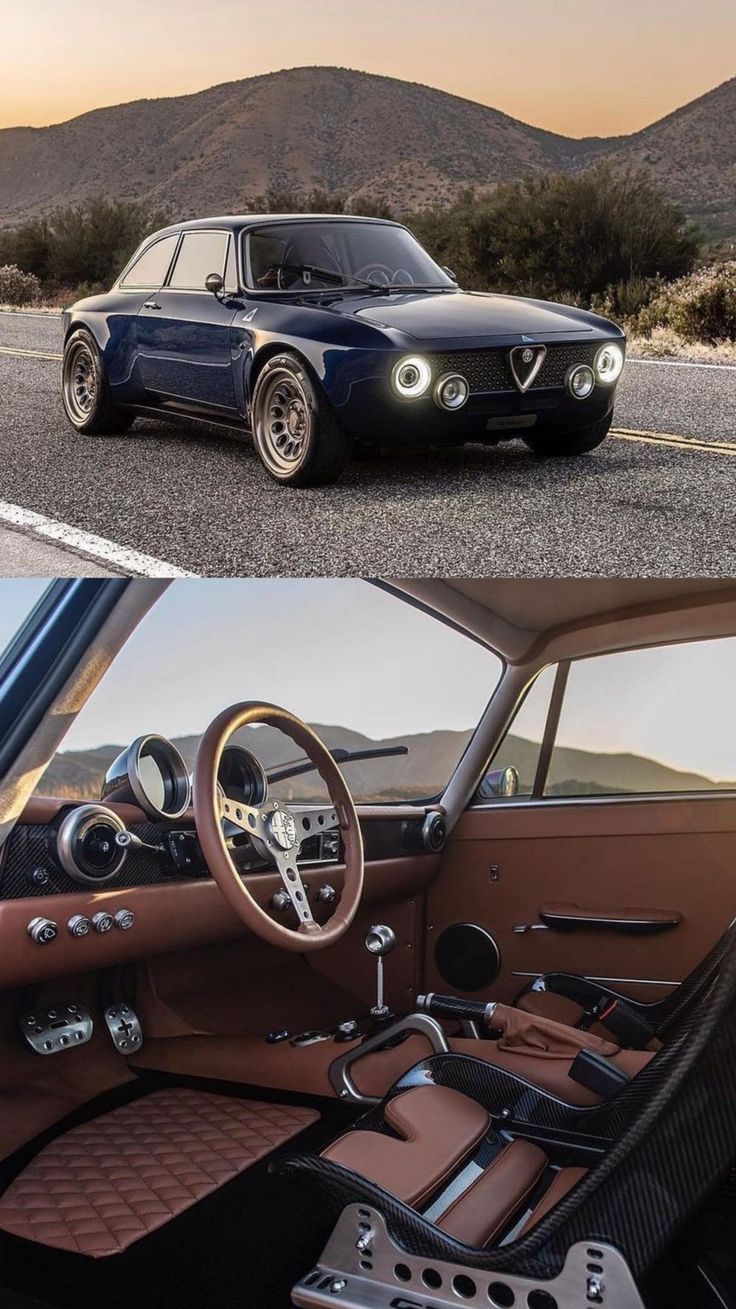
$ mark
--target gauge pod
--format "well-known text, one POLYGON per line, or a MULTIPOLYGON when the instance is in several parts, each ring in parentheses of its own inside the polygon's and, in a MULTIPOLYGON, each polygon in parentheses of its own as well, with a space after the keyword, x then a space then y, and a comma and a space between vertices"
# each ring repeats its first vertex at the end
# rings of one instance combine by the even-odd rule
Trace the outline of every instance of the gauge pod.
POLYGON ((126 858, 127 851, 116 844, 117 835, 126 830, 123 822, 116 813, 102 805, 94 804, 84 804, 70 810, 63 818, 56 833, 56 857, 63 870, 77 882, 94 885, 112 880, 120 870, 126 858))
POLYGON ((152 819, 180 819, 188 808, 191 798, 191 782, 187 765, 176 747, 167 739, 157 735, 149 734, 138 738, 114 760, 106 775, 101 794, 101 799, 113 799, 118 803, 135 803, 152 819))
POLYGON ((226 797, 242 804, 257 807, 265 802, 268 789, 268 782, 266 774, 259 760, 247 749, 237 744, 229 744, 223 750, 218 772, 218 782, 226 797))

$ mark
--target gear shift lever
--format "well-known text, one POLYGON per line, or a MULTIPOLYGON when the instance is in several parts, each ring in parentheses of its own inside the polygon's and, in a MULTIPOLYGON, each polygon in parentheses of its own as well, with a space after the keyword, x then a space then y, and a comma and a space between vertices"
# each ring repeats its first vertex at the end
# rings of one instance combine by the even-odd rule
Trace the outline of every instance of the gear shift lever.
POLYGON ((377 971, 377 995, 376 1004, 371 1010, 372 1017, 382 1020, 389 1016, 391 1011, 385 1003, 384 994, 384 957, 392 952, 396 944, 396 936, 393 930, 388 926, 379 924, 371 927, 368 931, 365 938, 365 948, 376 957, 377 971))

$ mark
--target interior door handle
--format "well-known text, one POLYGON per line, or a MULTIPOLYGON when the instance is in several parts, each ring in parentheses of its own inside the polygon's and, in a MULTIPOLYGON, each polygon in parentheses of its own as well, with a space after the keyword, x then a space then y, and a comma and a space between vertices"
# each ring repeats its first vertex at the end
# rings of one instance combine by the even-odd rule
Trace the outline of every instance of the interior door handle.
POLYGON ((683 914, 673 910, 638 908, 597 909, 584 907, 571 903, 547 903, 539 907, 539 918, 546 927, 562 931, 589 930, 606 930, 629 934, 651 934, 673 929, 681 923, 683 914))
POLYGON ((150 301, 144 303, 143 308, 147 309, 156 310, 160 310, 162 305, 152 300, 148 300, 150 301))

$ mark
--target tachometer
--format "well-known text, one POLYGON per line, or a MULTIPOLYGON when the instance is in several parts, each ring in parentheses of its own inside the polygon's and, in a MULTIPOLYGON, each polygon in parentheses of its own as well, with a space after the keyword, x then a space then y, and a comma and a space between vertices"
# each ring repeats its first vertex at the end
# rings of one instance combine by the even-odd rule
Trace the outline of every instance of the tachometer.
POLYGON ((138 738, 116 758, 108 770, 102 789, 101 798, 118 802, 136 804, 152 819, 179 819, 184 813, 191 802, 191 782, 187 765, 176 747, 164 737, 150 734, 138 738))
POLYGON ((236 744, 230 744, 224 748, 218 774, 218 782, 227 798, 247 805, 258 806, 263 804, 267 796, 268 782, 264 769, 256 757, 243 747, 236 744))

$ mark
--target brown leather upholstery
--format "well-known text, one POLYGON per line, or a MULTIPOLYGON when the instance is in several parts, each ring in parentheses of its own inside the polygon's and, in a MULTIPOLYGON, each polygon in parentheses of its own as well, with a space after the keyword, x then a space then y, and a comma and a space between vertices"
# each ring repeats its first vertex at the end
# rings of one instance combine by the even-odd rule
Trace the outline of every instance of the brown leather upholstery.
POLYGON ((493 1024, 502 1034, 498 1044, 499 1049, 526 1055, 530 1058, 564 1058, 571 1062, 582 1049, 588 1050, 603 1057, 612 1057, 620 1052, 619 1046, 592 1033, 579 1030, 563 1023, 509 1006, 497 1004, 493 1016, 493 1024))
POLYGON ((462 1193, 437 1220, 437 1226, 460 1241, 480 1249, 490 1242, 522 1206, 539 1181, 548 1163, 547 1156, 540 1148, 527 1141, 515 1140, 506 1145, 492 1163, 466 1191, 462 1193))
POLYGON ((449 1088, 437 1086, 421 1086, 409 1090, 395 1097, 385 1108, 385 1120, 399 1135, 399 1139, 371 1131, 356 1130, 347 1133, 323 1152, 324 1157, 364 1176, 410 1205, 419 1205, 441 1186, 468 1156, 484 1136, 490 1125, 489 1113, 472 1100, 449 1088))
POLYGON ((537 1205, 519 1234, 525 1234, 553 1209, 587 1173, 587 1169, 580 1167, 567 1167, 559 1170, 551 1184, 537 1205))
POLYGON ((312 1109, 243 1100, 178 1088, 153 1093, 66 1133, 43 1149, 0 1198, 0 1229, 40 1244, 95 1257, 118 1253, 164 1224, 314 1122, 320 1116, 312 1109))
POLYGON ((567 997, 561 996, 549 991, 529 991, 518 998, 515 1002, 516 1008, 532 1014, 574 1027, 580 1022, 584 1015, 584 1008, 567 997))

